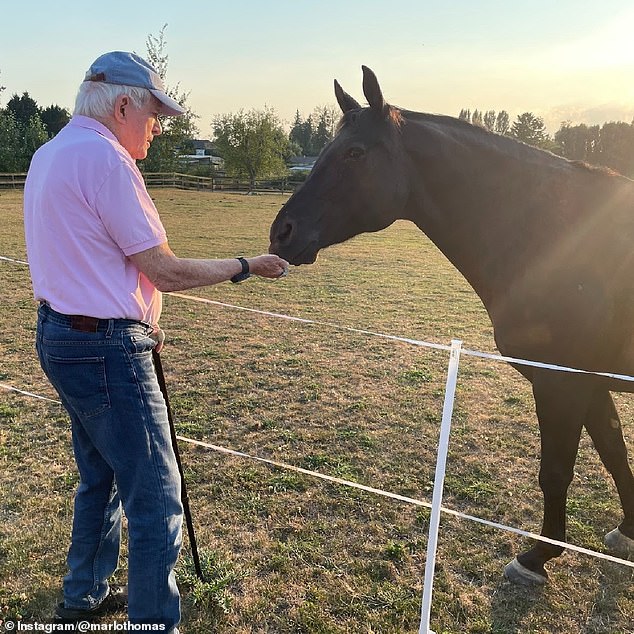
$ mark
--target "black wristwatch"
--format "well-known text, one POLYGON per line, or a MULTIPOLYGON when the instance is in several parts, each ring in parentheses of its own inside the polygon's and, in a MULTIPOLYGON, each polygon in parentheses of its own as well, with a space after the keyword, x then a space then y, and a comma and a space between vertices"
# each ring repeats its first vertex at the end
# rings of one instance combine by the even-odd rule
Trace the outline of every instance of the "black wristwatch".
POLYGON ((236 258, 240 261, 242 268, 241 272, 231 277, 231 283, 237 283, 242 282, 250 277, 249 266, 248 261, 243 257, 236 258))

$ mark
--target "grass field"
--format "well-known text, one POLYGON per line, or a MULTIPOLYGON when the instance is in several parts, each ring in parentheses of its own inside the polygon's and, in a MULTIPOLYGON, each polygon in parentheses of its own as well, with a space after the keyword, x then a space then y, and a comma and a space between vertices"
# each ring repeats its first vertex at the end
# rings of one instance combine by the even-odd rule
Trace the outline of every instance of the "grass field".
MULTIPOLYGON (((179 434, 421 499, 430 500, 448 354, 318 325, 308 325, 166 295, 162 325, 169 339, 162 357, 179 434)), ((418 631, 429 512, 419 507, 181 443, 194 520, 209 582, 201 585, 193 576, 186 543, 178 573, 184 600, 184 634, 414 633, 418 631)), ((399 222, 380 234, 366 235, 324 251, 315 265, 293 269, 286 279, 275 282, 254 279, 240 285, 223 284, 189 294, 231 304, 444 344, 457 337, 468 348, 495 352, 492 329, 481 303, 462 278, 414 226, 399 222)), ((443 516, 434 589, 432 626, 436 633, 551 634, 625 634, 634 632, 634 575, 631 568, 569 552, 549 565, 550 583, 543 589, 512 587, 502 576, 503 565, 528 544, 516 535, 443 516)), ((0 617, 45 622, 58 599, 71 521, 73 491, 77 483, 66 415, 59 405, 0 390, 0 617)), ((445 488, 446 507, 539 533, 542 503, 537 481, 539 442, 529 385, 505 364, 462 357, 445 488)), ((194 257, 221 257, 266 252, 269 226, 284 197, 153 190, 176 254, 194 257)), ((0 261, 0 382, 55 398, 37 363, 33 349, 35 314, 26 266, 0 261)), ((570 542, 602 552, 602 536, 618 524, 621 516, 616 490, 584 435, 568 505, 570 542)), ((0 191, 0 256, 27 259, 22 234, 21 193, 0 191)), ((629 395, 616 395, 630 452, 634 454, 634 400, 629 395)), ((125 579, 126 558, 122 556, 120 578, 125 579)))

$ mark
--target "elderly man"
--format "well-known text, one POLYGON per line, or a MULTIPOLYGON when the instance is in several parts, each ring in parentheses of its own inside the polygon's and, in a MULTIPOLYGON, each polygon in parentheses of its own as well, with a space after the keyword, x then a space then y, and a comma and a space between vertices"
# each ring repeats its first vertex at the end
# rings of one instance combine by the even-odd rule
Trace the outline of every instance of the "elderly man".
POLYGON ((161 311, 161 292, 186 289, 256 275, 277 279, 286 272, 288 263, 274 255, 220 260, 177 258, 169 247, 166 233, 135 162, 145 157, 153 139, 162 132, 159 116, 184 114, 184 109, 167 95, 159 75, 146 61, 131 53, 113 52, 100 56, 89 69, 79 90, 72 121, 53 139, 36 152, 27 177, 24 202, 26 240, 34 293, 39 305, 36 348, 42 367, 70 414, 74 452, 80 480, 76 495, 63 602, 55 609, 57 621, 86 621, 127 605, 129 618, 132 623, 162 624, 165 632, 178 633, 180 599, 173 572, 181 544, 182 512, 179 475, 171 443, 166 408, 151 360, 161 311), (122 505, 129 525, 128 589, 109 585, 108 580, 118 565, 122 505))

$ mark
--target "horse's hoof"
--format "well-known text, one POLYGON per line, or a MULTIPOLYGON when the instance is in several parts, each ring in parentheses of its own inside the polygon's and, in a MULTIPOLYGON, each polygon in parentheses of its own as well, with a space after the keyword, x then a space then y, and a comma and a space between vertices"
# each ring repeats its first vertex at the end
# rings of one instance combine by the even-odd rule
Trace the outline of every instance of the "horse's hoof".
POLYGON ((626 558, 634 556, 634 540, 625 535, 617 528, 605 535, 604 543, 612 552, 621 557, 626 558))
POLYGON ((524 566, 515 557, 510 563, 505 566, 504 573, 506 578, 511 582, 522 585, 544 585, 547 581, 547 576, 532 571, 524 566))

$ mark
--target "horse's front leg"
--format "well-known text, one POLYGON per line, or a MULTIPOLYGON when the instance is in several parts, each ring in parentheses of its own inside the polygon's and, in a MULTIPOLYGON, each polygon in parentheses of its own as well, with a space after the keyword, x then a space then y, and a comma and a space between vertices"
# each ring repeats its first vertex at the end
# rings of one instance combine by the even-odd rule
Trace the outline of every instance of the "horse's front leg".
MULTIPOLYGON (((541 437, 541 462, 539 480, 544 500, 543 524, 541 534, 546 537, 560 541, 566 541, 566 505, 567 491, 572 479, 581 433, 593 387, 589 382, 580 376, 551 371, 539 370, 533 374, 533 390, 541 437)), ((546 562, 564 552, 562 547, 540 541, 529 550, 518 556, 504 568, 506 577, 514 582, 524 584, 542 584, 547 581, 546 562)))

